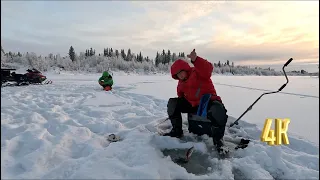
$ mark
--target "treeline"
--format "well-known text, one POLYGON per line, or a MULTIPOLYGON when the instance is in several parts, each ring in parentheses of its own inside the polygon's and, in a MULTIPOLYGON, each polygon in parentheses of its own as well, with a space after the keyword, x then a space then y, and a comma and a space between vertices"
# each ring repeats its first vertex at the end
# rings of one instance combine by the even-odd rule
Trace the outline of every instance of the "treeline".
MULTIPOLYGON (((116 50, 112 48, 104 48, 103 53, 96 54, 96 50, 92 48, 89 48, 84 51, 77 54, 72 46, 70 46, 68 55, 62 56, 59 54, 50 54, 46 56, 40 56, 32 52, 21 53, 10 52, 6 53, 1 46, 1 67, 16 68, 36 68, 42 71, 46 71, 56 69, 63 69, 67 71, 76 71, 99 72, 106 70, 117 71, 124 71, 128 73, 134 72, 137 73, 169 73, 171 65, 177 58, 186 59, 185 52, 173 53, 170 50, 157 52, 154 59, 149 58, 148 56, 144 57, 141 52, 133 54, 129 48, 126 52, 124 49, 116 50)), ((236 65, 227 59, 226 62, 222 61, 218 61, 217 63, 213 63, 214 67, 214 74, 246 75, 273 76, 282 75, 282 72, 269 68, 262 69, 257 67, 243 66, 236 65)), ((299 71, 294 71, 290 72, 290 75, 308 75, 309 73, 303 70, 299 71)))
MULTIPOLYGON (((143 56, 141 51, 135 55, 136 54, 132 53, 130 47, 125 53, 125 49, 120 49, 120 53, 118 49, 108 48, 109 47, 105 48, 104 47, 103 53, 99 53, 98 56, 111 57, 117 57, 117 58, 121 57, 123 60, 128 61, 145 62, 143 61, 148 62, 153 61, 147 56, 143 56)), ((160 63, 161 64, 168 64, 179 58, 185 58, 185 53, 183 52, 179 52, 178 55, 175 53, 171 53, 170 49, 166 51, 163 49, 161 55, 158 51, 156 54, 154 61, 155 66, 158 67, 160 63)), ((90 48, 85 50, 84 55, 86 57, 96 56, 96 51, 92 47, 90 48)), ((72 61, 76 61, 76 55, 75 50, 72 45, 69 49, 69 57, 72 61)))

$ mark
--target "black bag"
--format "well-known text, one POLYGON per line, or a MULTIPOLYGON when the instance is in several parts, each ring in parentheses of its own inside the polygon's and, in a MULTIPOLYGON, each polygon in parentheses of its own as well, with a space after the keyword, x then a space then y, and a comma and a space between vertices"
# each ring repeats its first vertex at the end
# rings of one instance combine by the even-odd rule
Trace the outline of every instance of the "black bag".
POLYGON ((201 97, 200 104, 198 108, 197 114, 193 114, 189 113, 188 116, 188 122, 189 126, 188 128, 189 132, 196 134, 202 136, 200 135, 206 134, 210 137, 212 137, 212 122, 208 119, 207 118, 207 109, 211 96, 210 94, 206 94, 201 97))
POLYGON ((210 138, 214 135, 212 126, 217 127, 222 127, 224 128, 227 121, 228 117, 226 113, 227 111, 222 103, 221 103, 217 101, 210 101, 211 96, 210 94, 206 94, 202 96, 198 110, 196 114, 189 113, 188 116, 188 122, 189 126, 188 128, 189 132, 202 136, 201 135, 207 134, 210 138), (211 104, 210 108, 208 109, 208 104, 211 104))
POLYGON ((189 113, 188 116, 188 125, 189 125, 188 129, 190 133, 193 133, 200 136, 205 134, 211 137, 213 136, 212 125, 211 121, 205 117, 199 116, 198 115, 189 113))

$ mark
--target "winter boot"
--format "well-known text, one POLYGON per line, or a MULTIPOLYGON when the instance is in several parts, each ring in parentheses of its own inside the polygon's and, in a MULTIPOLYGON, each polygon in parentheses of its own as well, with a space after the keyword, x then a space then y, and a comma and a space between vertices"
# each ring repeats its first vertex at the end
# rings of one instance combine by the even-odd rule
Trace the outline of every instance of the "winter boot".
POLYGON ((213 140, 213 143, 215 147, 215 148, 218 152, 220 154, 226 154, 230 151, 229 150, 226 146, 224 146, 223 136, 224 136, 225 127, 218 127, 212 126, 213 138, 212 136, 213 140))
POLYGON ((172 137, 181 138, 183 136, 183 132, 182 129, 175 128, 171 128, 173 129, 168 133, 166 133, 162 136, 168 136, 172 137))
POLYGON ((170 119, 173 129, 172 127, 172 129, 169 133, 165 133, 164 136, 168 136, 172 137, 181 138, 183 136, 182 123, 182 119, 179 118, 175 119, 174 118, 170 119))
POLYGON ((229 148, 226 146, 224 146, 223 139, 215 140, 215 138, 213 142, 215 147, 215 148, 219 154, 225 154, 229 153, 229 148))

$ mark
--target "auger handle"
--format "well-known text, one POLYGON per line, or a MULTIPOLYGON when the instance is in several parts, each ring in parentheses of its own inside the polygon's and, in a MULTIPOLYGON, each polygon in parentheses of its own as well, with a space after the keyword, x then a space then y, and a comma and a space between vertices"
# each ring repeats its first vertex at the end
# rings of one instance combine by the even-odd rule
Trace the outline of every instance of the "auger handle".
POLYGON ((290 58, 284 65, 285 66, 289 65, 293 59, 294 58, 290 58))

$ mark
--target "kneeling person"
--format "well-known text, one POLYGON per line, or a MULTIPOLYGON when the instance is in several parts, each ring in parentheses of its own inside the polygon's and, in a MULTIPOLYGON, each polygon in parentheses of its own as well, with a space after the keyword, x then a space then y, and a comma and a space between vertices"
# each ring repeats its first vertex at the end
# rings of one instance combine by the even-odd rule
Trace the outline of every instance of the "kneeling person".
POLYGON ((104 90, 108 91, 112 89, 113 81, 113 79, 111 75, 106 71, 104 71, 101 77, 100 77, 98 81, 101 86, 102 86, 104 90))

